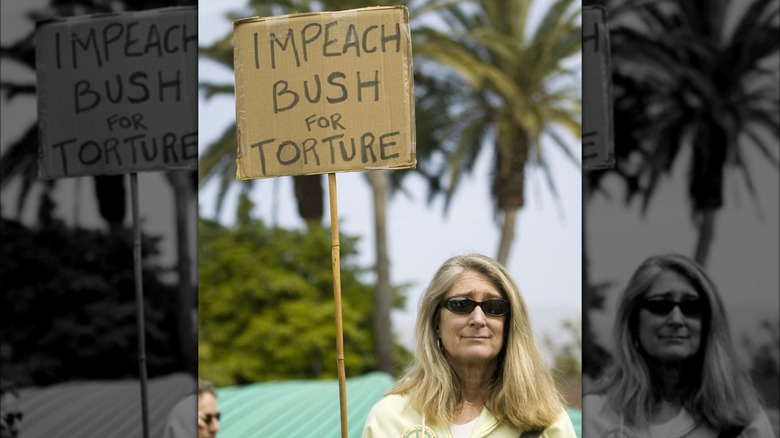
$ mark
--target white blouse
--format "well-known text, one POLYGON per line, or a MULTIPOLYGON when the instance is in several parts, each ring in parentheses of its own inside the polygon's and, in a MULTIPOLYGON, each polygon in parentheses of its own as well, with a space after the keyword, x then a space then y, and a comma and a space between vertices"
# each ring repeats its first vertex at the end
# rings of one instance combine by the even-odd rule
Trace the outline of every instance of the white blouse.
POLYGON ((455 424, 451 424, 451 430, 454 438, 469 438, 475 427, 477 423, 479 417, 475 417, 473 420, 467 423, 459 425, 455 424))

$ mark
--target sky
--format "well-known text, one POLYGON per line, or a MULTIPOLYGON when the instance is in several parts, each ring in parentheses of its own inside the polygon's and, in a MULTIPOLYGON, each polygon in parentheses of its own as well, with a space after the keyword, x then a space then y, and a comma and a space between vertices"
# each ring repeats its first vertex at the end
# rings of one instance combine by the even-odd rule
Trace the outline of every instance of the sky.
MULTIPOLYGON (((515 241, 507 268, 518 284, 527 302, 536 336, 550 335, 557 345, 574 341, 561 326, 565 319, 579 321, 581 309, 581 176, 579 168, 561 154, 554 145, 548 143, 545 147, 561 200, 556 202, 539 171, 527 172, 526 206, 519 214, 515 241)), ((391 199, 388 208, 388 232, 392 284, 409 284, 406 307, 392 314, 393 328, 400 342, 408 348, 413 348, 414 326, 419 298, 438 267, 451 256, 477 251, 495 258, 499 239, 499 227, 489 193, 490 156, 484 153, 477 163, 475 173, 463 181, 445 216, 441 198, 431 205, 426 204, 427 188, 421 177, 413 176, 403 183, 409 195, 398 194, 391 199)), ((361 266, 374 265, 372 196, 362 172, 337 173, 339 223, 340 233, 362 236, 359 246, 361 266)), ((287 227, 304 227, 297 216, 290 176, 258 181, 251 195, 256 205, 255 215, 267 222, 287 227)), ((220 135, 235 119, 235 104, 232 96, 204 100, 201 95, 199 137, 201 150, 220 135)), ((232 24, 225 16, 226 11, 239 11, 249 3, 245 0, 229 0, 217 2, 200 2, 199 38, 201 46, 206 45, 232 31, 232 24)), ((216 183, 201 187, 199 204, 201 216, 216 218, 227 224, 233 222, 237 185, 219 215, 215 210, 216 183)), ((233 71, 201 58, 199 69, 200 81, 233 82, 233 71)), ((579 151, 579 142, 572 142, 571 150, 579 151)), ((252 17, 251 11, 246 11, 242 18, 252 17)))

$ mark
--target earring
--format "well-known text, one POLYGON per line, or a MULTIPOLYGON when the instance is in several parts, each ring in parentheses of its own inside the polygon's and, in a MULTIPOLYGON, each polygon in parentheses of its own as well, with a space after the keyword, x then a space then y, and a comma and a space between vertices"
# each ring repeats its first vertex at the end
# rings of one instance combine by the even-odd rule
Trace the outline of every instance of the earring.
POLYGON ((440 338, 437 338, 437 342, 438 346, 442 353, 446 352, 445 351, 440 338))

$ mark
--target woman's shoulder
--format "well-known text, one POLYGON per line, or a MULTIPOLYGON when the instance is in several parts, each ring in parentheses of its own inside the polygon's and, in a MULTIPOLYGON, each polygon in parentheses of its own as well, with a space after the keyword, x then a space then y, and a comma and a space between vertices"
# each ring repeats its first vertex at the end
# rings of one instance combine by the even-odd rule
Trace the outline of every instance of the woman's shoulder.
POLYGON ((388 437, 397 437, 406 436, 409 432, 421 427, 421 418, 420 414, 409 406, 408 397, 403 395, 392 394, 384 397, 373 406, 366 419, 362 435, 363 438, 388 437))
POLYGON ((750 424, 744 429, 740 437, 752 438, 765 437, 774 437, 774 431, 767 414, 764 409, 761 409, 750 424))
POLYGON ((372 409, 373 410, 381 411, 386 410, 399 411, 404 408, 405 408, 408 403, 408 398, 406 395, 394 394, 389 394, 384 397, 376 403, 372 409))
POLYGON ((576 438, 576 433, 571 418, 566 410, 562 408, 561 411, 555 421, 542 432, 541 437, 546 438, 576 438))
POLYGON ((582 437, 584 438, 608 436, 609 433, 615 431, 615 427, 620 424, 620 414, 610 407, 607 394, 599 393, 593 393, 583 396, 582 410, 583 414, 582 421, 582 437))

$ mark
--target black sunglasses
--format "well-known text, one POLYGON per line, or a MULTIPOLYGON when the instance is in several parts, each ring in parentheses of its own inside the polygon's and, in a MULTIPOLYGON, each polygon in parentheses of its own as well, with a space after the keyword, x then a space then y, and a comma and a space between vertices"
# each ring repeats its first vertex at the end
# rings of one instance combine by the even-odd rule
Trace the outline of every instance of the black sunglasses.
POLYGON ((220 422, 221 417, 221 413, 217 412, 219 413, 213 414, 209 413, 204 415, 203 420, 207 425, 210 425, 213 419, 215 419, 220 422))
POLYGON ((480 307, 484 313, 490 316, 502 316, 509 313, 510 307, 508 301, 501 299, 489 299, 482 302, 479 302, 466 297, 452 297, 442 301, 442 305, 452 312, 458 314, 467 314, 472 312, 476 306, 480 307))
POLYGON ((23 414, 20 412, 16 412, 18 413, 10 413, 6 414, 3 418, 6 424, 10 425, 8 426, 13 426, 16 421, 17 421, 21 422, 23 418, 23 414))
POLYGON ((642 301, 641 306, 644 309, 655 315, 664 316, 669 314, 675 307, 679 307, 680 311, 686 316, 691 317, 697 317, 702 315, 704 311, 704 302, 700 299, 680 301, 679 302, 668 299, 650 299, 642 301))

